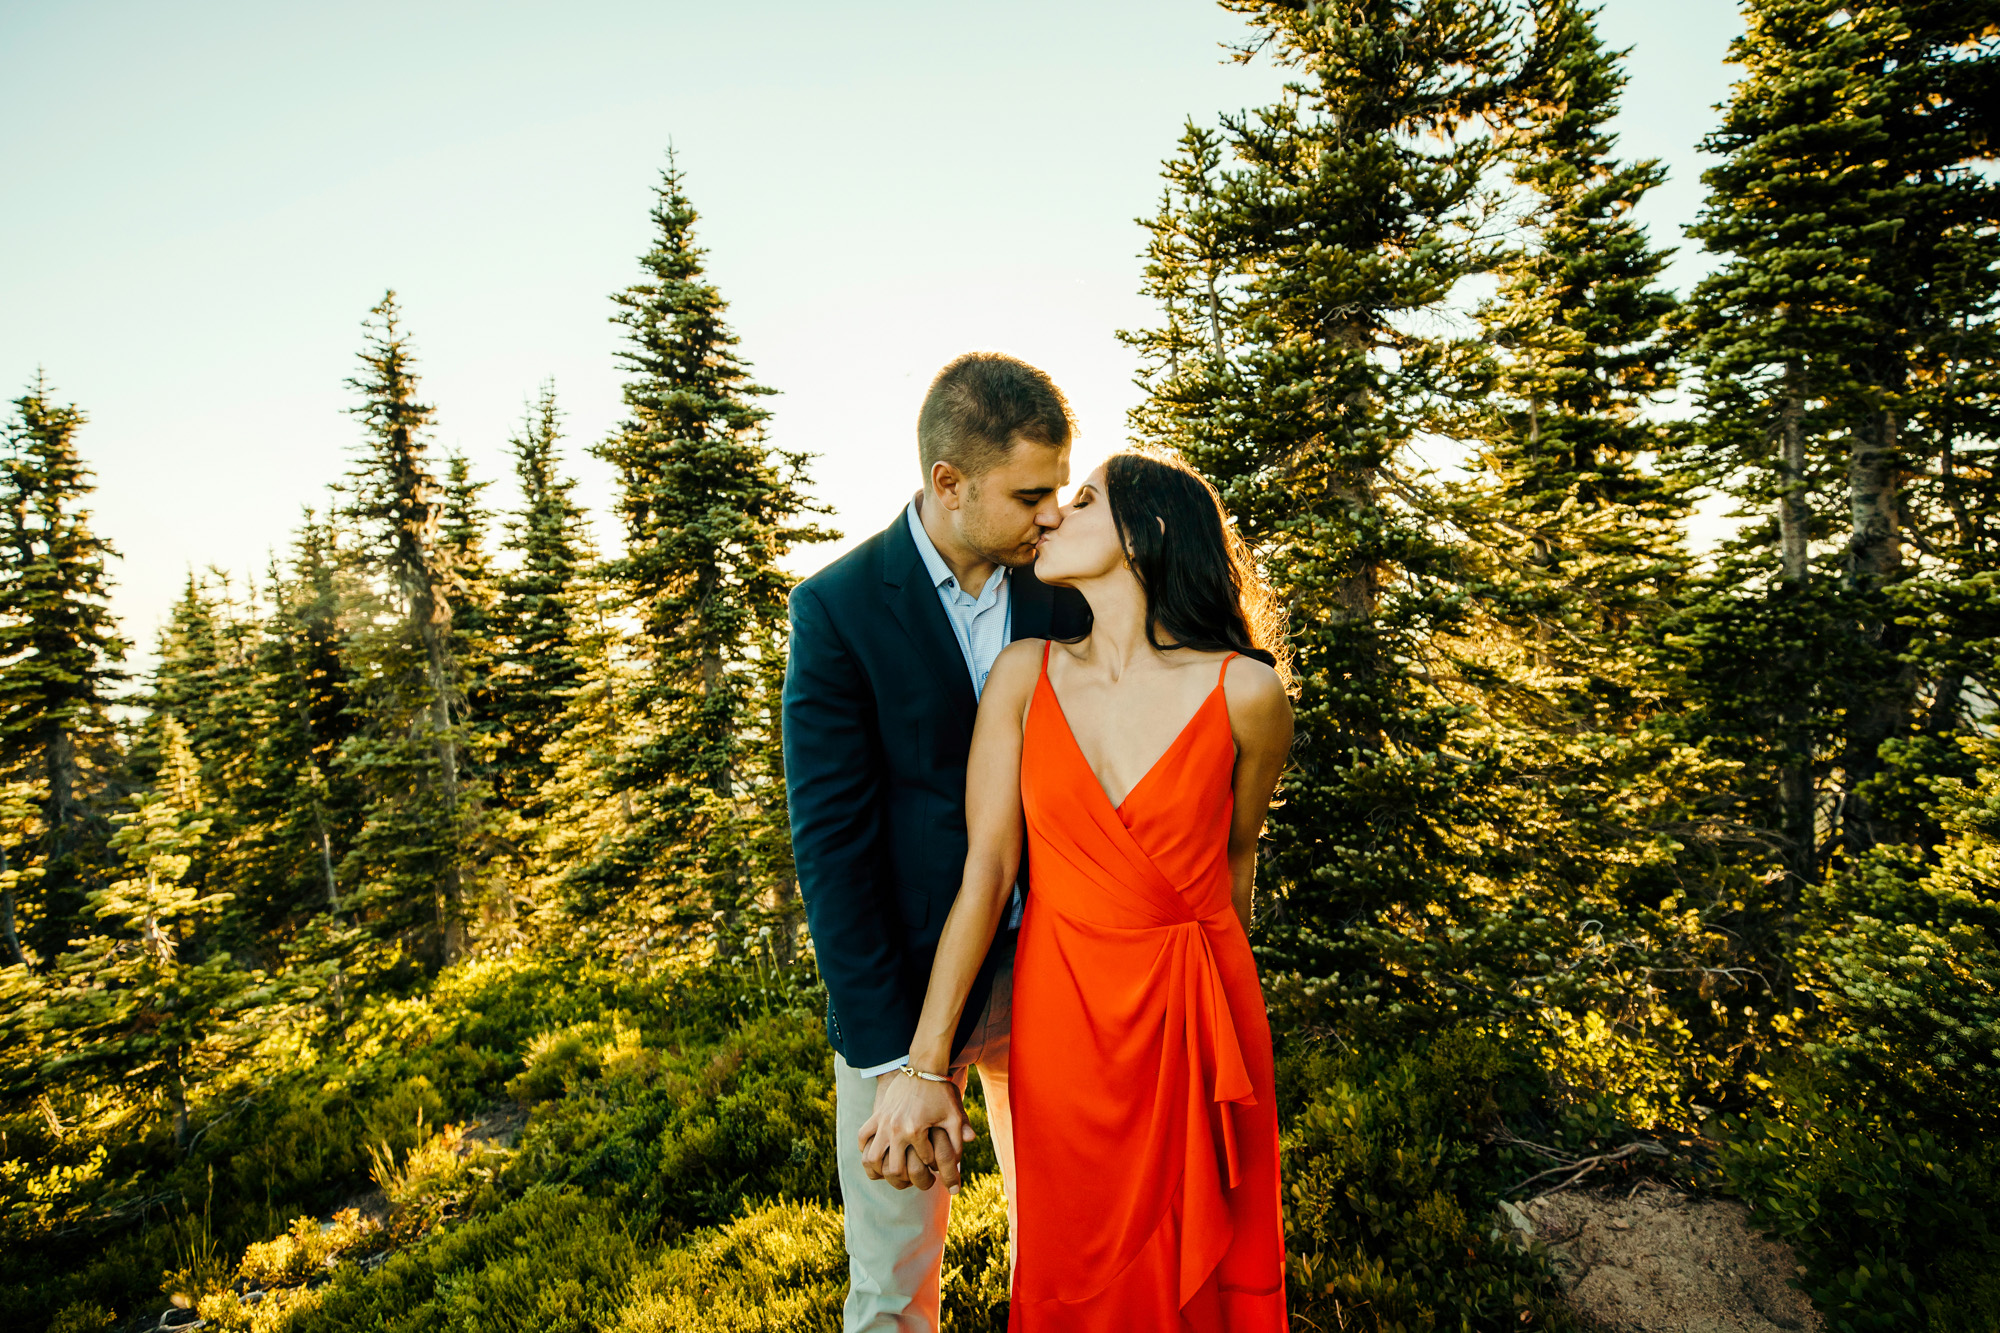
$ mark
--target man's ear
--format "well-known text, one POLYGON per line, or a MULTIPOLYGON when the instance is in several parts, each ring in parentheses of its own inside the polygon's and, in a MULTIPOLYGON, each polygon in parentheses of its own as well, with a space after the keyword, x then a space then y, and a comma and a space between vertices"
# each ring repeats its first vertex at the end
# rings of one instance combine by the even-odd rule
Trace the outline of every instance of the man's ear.
POLYGON ((941 460, 933 463, 930 474, 930 488, 938 497, 943 507, 949 510, 958 510, 966 498, 966 478, 951 462, 941 460))

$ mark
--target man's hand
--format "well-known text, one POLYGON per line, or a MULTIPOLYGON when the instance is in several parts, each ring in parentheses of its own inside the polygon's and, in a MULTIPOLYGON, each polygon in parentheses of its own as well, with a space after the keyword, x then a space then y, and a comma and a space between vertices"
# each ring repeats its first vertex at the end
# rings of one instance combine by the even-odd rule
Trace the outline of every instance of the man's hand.
POLYGON ((888 1180, 894 1187, 927 1189, 941 1180, 954 1193, 960 1184, 962 1145, 977 1136, 966 1118, 959 1090, 954 1084, 913 1078, 894 1070, 878 1077, 874 1111, 859 1133, 863 1168, 870 1178, 888 1180))

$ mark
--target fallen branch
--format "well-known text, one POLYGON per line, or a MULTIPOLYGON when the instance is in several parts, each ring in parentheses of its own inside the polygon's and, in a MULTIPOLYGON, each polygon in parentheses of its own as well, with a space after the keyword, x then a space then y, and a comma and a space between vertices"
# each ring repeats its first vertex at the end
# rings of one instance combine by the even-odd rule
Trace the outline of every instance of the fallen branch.
POLYGON ((1541 1180, 1567 1172, 1571 1173, 1558 1184, 1534 1196, 1536 1200, 1548 1197, 1570 1187, 1604 1166, 1639 1155, 1667 1158, 1672 1155, 1665 1146, 1653 1141, 1642 1140, 1629 1143, 1613 1151, 1573 1160, 1535 1174, 1504 1191, 1507 1195, 1525 1189, 1541 1180))

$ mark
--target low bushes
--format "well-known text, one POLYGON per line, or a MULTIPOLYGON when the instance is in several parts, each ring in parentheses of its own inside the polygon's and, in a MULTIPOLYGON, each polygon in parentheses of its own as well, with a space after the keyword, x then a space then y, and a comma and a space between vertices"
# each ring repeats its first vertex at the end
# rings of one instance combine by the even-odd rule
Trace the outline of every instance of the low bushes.
POLYGON ((611 1323, 638 1262, 638 1249, 612 1202, 539 1185, 501 1207, 440 1232, 366 1274, 352 1267, 342 1269, 313 1305, 290 1318, 288 1333, 414 1333, 418 1330, 461 1333, 585 1333, 611 1323))
POLYGON ((816 1019, 794 1010, 755 1019, 714 1041, 655 1045, 625 1015, 545 1038, 537 1044, 526 1069, 509 1087, 534 1104, 531 1121, 502 1178, 511 1186, 534 1180, 568 1184, 615 1201, 637 1230, 669 1240, 694 1228, 722 1224, 736 1216, 745 1198, 764 1197, 832 1201, 838 1196, 832 1149, 833 1118, 831 1057, 816 1019))
MULTIPOLYGON (((636 1281, 617 1333, 838 1333, 847 1285, 847 1267, 840 1210, 825 1204, 779 1201, 748 1211, 742 1218, 663 1253, 636 1281)), ((1005 1202, 995 1175, 974 1178, 955 1200, 943 1264, 942 1327, 955 1333, 1005 1333, 1008 1272, 1005 1202)))
POLYGON ((1492 1131, 1504 1120, 1539 1119, 1541 1078, 1519 1047, 1462 1028, 1396 1053, 1305 1045, 1280 1059, 1289 1301, 1299 1327, 1367 1331, 1570 1327, 1544 1263, 1517 1248, 1494 1219, 1499 1193, 1536 1169, 1510 1149, 1491 1145, 1492 1131))

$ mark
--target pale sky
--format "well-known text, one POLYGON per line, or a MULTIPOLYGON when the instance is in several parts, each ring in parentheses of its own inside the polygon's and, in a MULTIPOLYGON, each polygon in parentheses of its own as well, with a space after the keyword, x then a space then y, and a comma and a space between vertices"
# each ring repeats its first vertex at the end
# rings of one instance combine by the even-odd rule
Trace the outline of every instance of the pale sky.
MULTIPOLYGON (((758 379, 775 388, 773 441, 816 454, 814 486, 849 541, 815 548, 794 564, 805 572, 884 525, 917 483, 913 421, 928 377, 958 351, 1001 347, 1045 367, 1067 391, 1083 422, 1075 475, 1122 442, 1136 364, 1113 332, 1153 318, 1137 291, 1142 231, 1181 122, 1268 101, 1278 76, 1222 59, 1242 20, 1199 0, 1021 0, 1005 5, 605 2, 540 5, 353 2, 337 6, 3 2, 0 20, 0 388, 12 399, 42 366, 57 392, 90 414, 80 445, 98 475, 95 524, 120 549, 115 603, 142 664, 190 566, 256 574, 348 464, 358 424, 345 414, 364 313, 393 285, 416 340, 438 445, 467 453, 497 508, 513 503, 505 441, 538 383, 553 376, 567 417, 566 463, 601 516, 611 495, 610 473, 584 451, 621 416, 608 295, 637 279, 653 185, 670 139, 687 174, 711 268, 758 379)), ((1609 0, 1600 23, 1610 43, 1632 47, 1620 150, 1665 160, 1673 176, 1640 210, 1656 241, 1682 247, 1672 277, 1682 288, 1704 265, 1679 233, 1700 205, 1698 141, 1731 79, 1721 58, 1742 22, 1729 0, 1609 0)))

